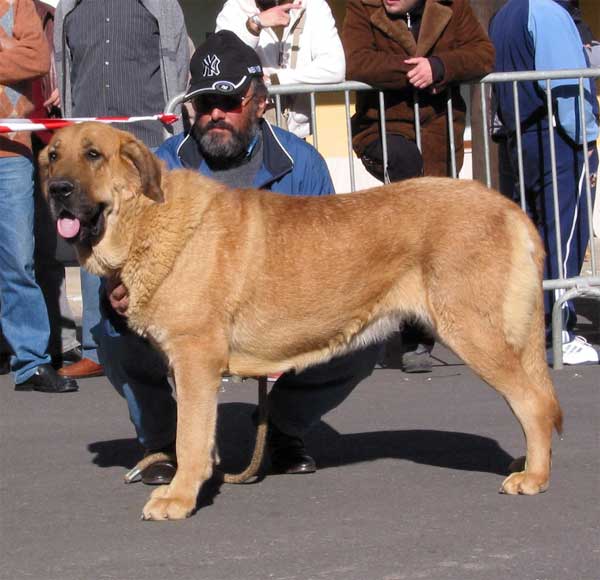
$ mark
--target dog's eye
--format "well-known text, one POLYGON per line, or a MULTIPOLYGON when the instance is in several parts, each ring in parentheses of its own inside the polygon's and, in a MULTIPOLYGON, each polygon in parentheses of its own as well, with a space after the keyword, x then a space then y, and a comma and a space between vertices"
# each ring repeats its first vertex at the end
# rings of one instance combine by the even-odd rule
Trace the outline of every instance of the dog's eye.
POLYGON ((48 154, 48 160, 52 162, 57 160, 58 156, 56 152, 57 151, 50 151, 48 154))
POLYGON ((101 157, 101 153, 98 151, 94 149, 90 149, 86 151, 86 157, 91 160, 93 161, 98 159, 101 157))

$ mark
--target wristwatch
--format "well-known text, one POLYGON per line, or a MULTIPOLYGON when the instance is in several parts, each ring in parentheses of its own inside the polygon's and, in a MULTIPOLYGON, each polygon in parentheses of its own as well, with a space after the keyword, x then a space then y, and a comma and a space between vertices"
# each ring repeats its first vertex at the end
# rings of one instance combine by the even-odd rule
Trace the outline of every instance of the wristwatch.
POLYGON ((259 33, 263 28, 264 28, 260 20, 260 18, 258 14, 253 14, 249 19, 256 27, 259 33))

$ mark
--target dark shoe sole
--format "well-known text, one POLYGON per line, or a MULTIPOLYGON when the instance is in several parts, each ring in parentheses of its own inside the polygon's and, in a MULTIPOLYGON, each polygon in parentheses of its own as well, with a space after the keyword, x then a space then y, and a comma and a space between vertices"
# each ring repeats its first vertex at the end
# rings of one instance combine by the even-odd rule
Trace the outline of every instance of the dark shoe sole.
POLYGON ((421 373, 427 373, 432 372, 432 365, 430 361, 426 363, 420 362, 414 363, 410 363, 402 365, 402 371, 406 373, 412 374, 421 373))
MULTIPOLYGON (((75 380, 89 378, 100 377, 105 376, 104 370, 95 372, 83 374, 74 374, 72 375, 68 373, 64 373, 60 372, 59 375, 60 376, 67 379, 71 379, 75 380)), ((68 366, 61 368, 68 368, 68 366)))
POLYGON ((304 467, 299 467, 283 469, 279 469, 275 467, 271 467, 271 474, 286 474, 290 475, 305 474, 311 474, 317 471, 316 467, 308 466, 304 467))
POLYGON ((78 391, 78 386, 70 387, 58 390, 54 389, 46 389, 30 384, 23 383, 21 384, 16 384, 13 390, 22 392, 31 391, 35 391, 53 394, 58 394, 63 393, 74 392, 78 391))
POLYGON ((426 373, 432 371, 432 359, 429 352, 414 352, 410 351, 403 354, 401 362, 401 370, 406 373, 426 373))
POLYGON ((141 473, 141 481, 146 485, 166 485, 170 483, 175 476, 177 469, 176 465, 170 461, 160 461, 153 463, 144 469, 141 473))
POLYGON ((312 458, 310 462, 307 461, 295 463, 281 464, 271 462, 271 473, 276 474, 308 474, 317 472, 316 464, 312 458))

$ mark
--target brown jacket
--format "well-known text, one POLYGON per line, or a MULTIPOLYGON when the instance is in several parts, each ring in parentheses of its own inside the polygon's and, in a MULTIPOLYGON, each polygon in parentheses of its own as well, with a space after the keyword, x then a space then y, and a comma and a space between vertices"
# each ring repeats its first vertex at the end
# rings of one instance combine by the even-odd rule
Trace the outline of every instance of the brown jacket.
MULTIPOLYGON (((445 75, 439 83, 419 91, 422 149, 426 175, 447 176, 449 164, 446 96, 443 91, 448 85, 453 95, 453 119, 458 169, 462 164, 464 148, 463 139, 466 106, 454 82, 480 77, 494 70, 494 48, 487 35, 475 16, 467 0, 426 0, 417 43, 403 18, 389 18, 381 0, 349 0, 342 35, 347 64, 347 79, 364 82, 385 90, 386 115, 386 131, 415 140, 414 103, 415 90, 407 81, 406 74, 412 66, 404 64, 404 60, 413 56, 438 57, 444 65, 445 75)), ((360 91, 357 95, 356 112, 352 119, 353 131, 353 147, 360 157, 366 145, 379 138, 379 108, 378 93, 360 91)))
MULTIPOLYGON (((16 0, 12 2, 0 0, 0 118, 27 118, 33 110, 32 96, 33 80, 47 73, 50 66, 50 53, 39 16, 32 0, 16 0)), ((17 132, 0 135, 0 157, 15 156, 31 156, 31 141, 29 132, 17 132)))

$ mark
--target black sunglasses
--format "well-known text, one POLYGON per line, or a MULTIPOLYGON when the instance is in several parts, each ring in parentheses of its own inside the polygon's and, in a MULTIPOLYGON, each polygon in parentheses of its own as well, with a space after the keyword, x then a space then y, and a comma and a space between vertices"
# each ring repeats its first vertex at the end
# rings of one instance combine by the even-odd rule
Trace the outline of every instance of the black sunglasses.
POLYGON ((254 96, 254 94, 246 96, 230 95, 206 94, 208 95, 200 95, 194 99, 194 104, 197 111, 208 112, 216 108, 226 112, 241 112, 246 103, 250 101, 254 96))

